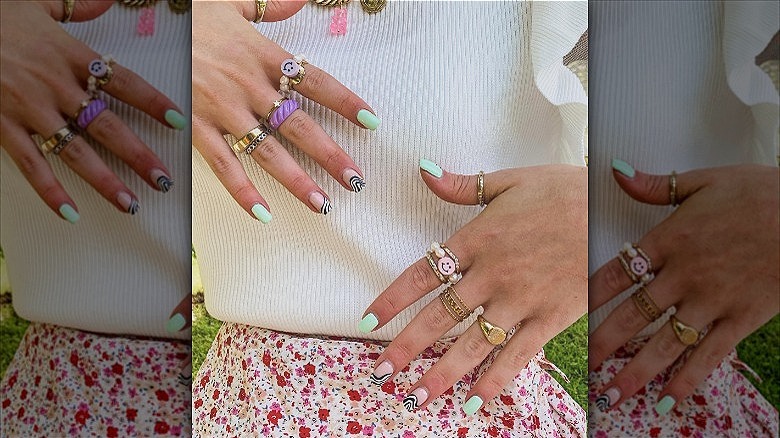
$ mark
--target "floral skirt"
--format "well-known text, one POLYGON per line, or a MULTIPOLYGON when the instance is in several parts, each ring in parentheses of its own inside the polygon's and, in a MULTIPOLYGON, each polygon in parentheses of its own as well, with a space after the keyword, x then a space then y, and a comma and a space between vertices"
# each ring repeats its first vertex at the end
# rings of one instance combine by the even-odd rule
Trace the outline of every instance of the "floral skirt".
POLYGON ((590 403, 588 435, 595 438, 634 436, 663 437, 776 437, 778 433, 778 411, 763 397, 739 370, 744 370, 753 373, 744 363, 738 360, 736 351, 732 351, 696 389, 693 394, 677 403, 673 410, 663 416, 657 415, 654 409, 661 391, 677 373, 693 350, 691 348, 663 373, 657 376, 635 395, 606 412, 601 412, 593 403, 599 391, 636 355, 647 342, 649 337, 634 339, 618 350, 590 374, 590 403))
POLYGON ((402 406, 402 400, 411 385, 443 355, 456 339, 442 340, 429 348, 391 380, 378 387, 368 381, 373 365, 383 348, 381 343, 355 341, 341 338, 302 337, 234 323, 224 323, 193 383, 193 435, 201 437, 241 437, 264 436, 308 437, 372 436, 377 437, 501 437, 534 436, 546 437, 585 436, 585 412, 544 369, 554 368, 540 351, 496 399, 487 402, 474 416, 466 417, 461 408, 468 390, 495 357, 495 352, 473 373, 465 376, 443 395, 424 408, 410 413, 402 406))
POLYGON ((189 346, 175 341, 101 335, 47 324, 31 323, 3 378, 0 393, 2 404, 2 437, 51 437, 74 436, 123 437, 134 436, 190 436, 191 405, 190 388, 179 383, 179 369, 189 353, 189 346))

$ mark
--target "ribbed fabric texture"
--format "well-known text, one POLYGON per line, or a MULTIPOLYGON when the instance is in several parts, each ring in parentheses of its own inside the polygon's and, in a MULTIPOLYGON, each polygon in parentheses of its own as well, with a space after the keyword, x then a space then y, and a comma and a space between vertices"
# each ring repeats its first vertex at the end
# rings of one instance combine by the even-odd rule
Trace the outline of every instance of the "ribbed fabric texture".
MULTIPOLYGON (((436 198, 421 181, 418 166, 419 158, 431 159, 449 171, 468 173, 557 162, 583 163, 582 135, 586 121, 586 95, 576 76, 563 66, 562 57, 569 52, 587 27, 586 3, 549 3, 537 7, 518 2, 391 2, 377 15, 366 15, 355 1, 348 5, 348 28, 346 36, 332 36, 328 31, 332 10, 310 4, 288 21, 258 24, 258 29, 293 54, 304 53, 310 62, 324 69, 370 103, 383 122, 375 133, 354 126, 336 113, 298 95, 293 97, 348 152, 365 173, 367 187, 358 194, 346 191, 312 160, 290 144, 288 150, 330 196, 334 208, 328 216, 313 214, 247 156, 240 156, 246 172, 270 205, 274 220, 266 225, 252 219, 231 199, 197 151, 193 153, 193 240, 198 254, 208 311, 219 319, 289 332, 364 337, 356 328, 364 310, 406 267, 422 256, 431 241, 444 241, 479 213, 478 207, 456 206, 436 198), (547 84, 546 90, 559 99, 553 104, 536 83, 556 77, 560 86, 547 84), (537 27, 548 36, 532 38, 537 27), (566 134, 578 130, 578 140, 566 134)), ((436 290, 405 310, 394 321, 368 337, 390 340, 441 290, 436 290)), ((450 334, 461 333, 471 320, 458 325, 450 334)))
MULTIPOLYGON (((1 237, 9 272, 16 312, 26 319, 102 333, 171 337, 164 329, 170 312, 190 292, 190 130, 177 131, 163 126, 144 113, 105 95, 109 107, 153 149, 170 170, 175 187, 165 195, 152 189, 125 164, 101 146, 94 147, 102 158, 139 198, 141 210, 134 216, 119 212, 73 172, 63 161, 53 155, 46 157, 57 176, 78 206, 82 218, 74 225, 59 218, 41 201, 4 150, 0 154, 1 237)), ((118 62, 134 71, 177 103, 185 115, 191 112, 191 15, 174 15, 163 1, 156 6, 156 30, 154 36, 138 37, 135 28, 140 11, 115 5, 105 14, 91 22, 66 24, 66 30, 101 54, 113 54, 118 62)), ((189 333, 174 335, 185 340, 189 333)))
MULTIPOLYGON (((778 14, 777 4, 742 2, 724 4, 719 2, 592 2, 590 6, 590 102, 595 111, 590 121, 589 139, 592 149, 589 159, 589 266, 591 273, 616 255, 624 241, 637 241, 672 212, 672 207, 641 204, 622 192, 612 177, 611 160, 618 157, 645 172, 666 174, 700 168, 751 162, 775 165, 778 145, 778 96, 768 77, 755 66, 754 58, 767 44, 777 30, 778 14)), ((590 315, 590 329, 595 329, 613 309, 634 290, 628 290, 590 315)), ((664 317, 641 333, 654 333, 665 321, 664 317)))

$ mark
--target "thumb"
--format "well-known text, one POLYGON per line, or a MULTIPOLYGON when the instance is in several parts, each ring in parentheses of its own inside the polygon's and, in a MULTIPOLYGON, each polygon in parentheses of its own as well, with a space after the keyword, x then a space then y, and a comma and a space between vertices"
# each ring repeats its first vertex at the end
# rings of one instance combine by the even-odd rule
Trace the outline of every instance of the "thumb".
POLYGON ((306 4, 307 4, 308 0, 269 0, 266 9, 262 22, 272 22, 281 21, 291 17, 301 10, 306 4))
POLYGON ((619 159, 612 159, 613 176, 621 189, 634 199, 641 202, 654 205, 672 205, 672 194, 674 190, 676 204, 680 204, 687 198, 700 189, 704 184, 701 172, 695 171, 678 174, 673 178, 675 187, 673 191, 673 182, 672 175, 655 175, 637 171, 629 164, 619 159))
MULTIPOLYGON (((452 203, 464 205, 479 205, 479 175, 465 175, 447 172, 442 169, 435 163, 426 159, 420 159, 420 166, 422 179, 432 192, 441 199, 452 203)), ((508 169, 496 172, 483 174, 483 202, 486 204, 512 186, 514 179, 508 169)))
MULTIPOLYGON (((77 22, 89 21, 98 17, 107 11, 115 2, 112 0, 89 1, 83 0, 78 0, 74 3, 72 15, 70 21, 77 22)), ((64 0, 57 2, 47 2, 46 4, 50 9, 50 14, 56 21, 62 21, 66 16, 64 0)))

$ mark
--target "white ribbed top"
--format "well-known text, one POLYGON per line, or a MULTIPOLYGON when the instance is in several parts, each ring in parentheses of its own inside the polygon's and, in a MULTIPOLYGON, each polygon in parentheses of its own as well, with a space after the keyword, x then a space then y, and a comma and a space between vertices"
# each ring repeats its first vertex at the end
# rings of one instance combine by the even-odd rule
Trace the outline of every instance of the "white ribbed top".
MULTIPOLYGON (((198 255, 208 311, 219 319, 289 332, 363 337, 356 328, 364 309, 406 267, 420 257, 433 239, 443 241, 479 213, 477 208, 452 205, 438 199, 426 187, 419 176, 418 159, 427 157, 450 171, 465 173, 558 162, 583 163, 582 136, 587 120, 586 96, 576 76, 561 63, 587 27, 586 3, 547 3, 532 5, 518 2, 391 2, 377 15, 364 14, 357 1, 348 5, 348 28, 346 36, 331 36, 328 31, 331 10, 310 4, 288 21, 258 25, 259 30, 294 54, 304 53, 309 61, 325 69, 372 105, 383 124, 374 132, 358 128, 338 115, 296 94, 302 108, 323 126, 365 172, 367 187, 358 194, 346 191, 305 155, 290 145, 291 153, 330 195, 334 210, 327 216, 313 214, 247 156, 240 157, 249 176, 269 203, 274 220, 266 226, 248 216, 228 195, 197 151, 193 153, 193 240, 198 255)), ((434 291, 370 337, 387 340, 399 332, 440 290, 434 291)), ((461 333, 471 320, 456 327, 451 333, 461 333)))
MULTIPOLYGON (((142 210, 134 216, 120 213, 54 155, 47 157, 57 176, 79 207, 81 218, 76 224, 70 224, 48 209, 25 180, 4 150, 0 154, 1 243, 6 256, 15 310, 26 319, 97 332, 168 337, 165 326, 171 311, 190 292, 190 213, 189 130, 177 131, 163 126, 144 114, 107 96, 108 104, 158 155, 169 168, 176 186, 165 195, 150 188, 121 161, 98 145, 97 152, 139 198, 142 210)), ((187 115, 190 110, 191 82, 190 78, 191 14, 174 15, 164 1, 156 6, 156 30, 154 36, 138 37, 135 28, 140 10, 115 6, 93 22, 66 24, 67 31, 98 52, 113 54, 118 62, 136 72, 175 101, 187 115)), ((189 333, 176 336, 185 340, 189 333)))
MULTIPOLYGON (((755 56, 762 51, 778 28, 778 8, 775 2, 680 2, 592 2, 590 6, 590 99, 594 111, 589 128, 589 268, 591 273, 614 256, 625 241, 636 241, 672 212, 671 207, 645 205, 635 201, 619 189, 612 176, 611 158, 621 158, 643 171, 661 174, 698 168, 750 162, 775 165, 778 152, 778 95, 769 78, 755 66, 755 56)), ((590 315, 590 329, 594 329, 620 301, 628 297, 630 289, 590 315)), ((666 319, 661 319, 642 333, 654 333, 666 319)))

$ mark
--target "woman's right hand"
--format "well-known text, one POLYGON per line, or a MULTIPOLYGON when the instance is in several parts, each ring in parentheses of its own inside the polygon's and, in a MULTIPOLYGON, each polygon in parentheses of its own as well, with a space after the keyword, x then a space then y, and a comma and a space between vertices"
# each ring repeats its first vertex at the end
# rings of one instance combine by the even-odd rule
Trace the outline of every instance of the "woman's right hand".
MULTIPOLYGON (((1 85, 2 99, 0 103, 0 143, 38 194, 51 209, 70 222, 74 222, 79 218, 76 205, 56 178, 51 168, 30 135, 36 133, 47 139, 67 124, 66 119, 76 113, 82 102, 90 97, 86 89, 89 76, 88 65, 100 55, 64 31, 57 21, 64 17, 63 2, 30 2, 0 2, 3 46, 0 55, 1 85)), ((85 131, 128 165, 153 188, 166 192, 171 183, 168 170, 152 150, 110 110, 105 110, 96 115, 85 131)), ((121 212, 134 213, 138 208, 137 197, 114 173, 81 136, 82 132, 73 131, 79 134, 56 155, 121 212)), ((148 114, 166 126, 182 129, 187 122, 173 102, 133 72, 118 64, 113 64, 113 77, 101 88, 104 92, 148 114)), ((82 21, 94 18, 106 11, 112 2, 76 2, 73 21, 82 21)))
MULTIPOLYGON (((193 2, 193 144, 231 195, 246 212, 264 223, 271 220, 270 207, 249 179, 237 156, 223 138, 223 134, 230 134, 239 139, 261 123, 280 98, 279 90, 282 62, 294 56, 258 32, 249 22, 255 18, 254 2, 193 2)), ((347 190, 360 191, 364 184, 362 172, 350 157, 320 126, 301 109, 296 109, 278 128, 279 133, 312 158, 347 190)), ((252 158, 312 211, 325 214, 331 209, 328 195, 299 165, 275 137, 268 135, 251 153, 252 158)), ((295 91, 337 112, 360 127, 375 129, 379 121, 368 104, 328 74, 310 64, 305 64, 305 77, 295 87, 295 91)), ((295 13, 303 4, 299 2, 269 2, 264 21, 284 19, 284 13, 295 13), (291 11, 283 11, 285 4, 290 5, 291 11)))

